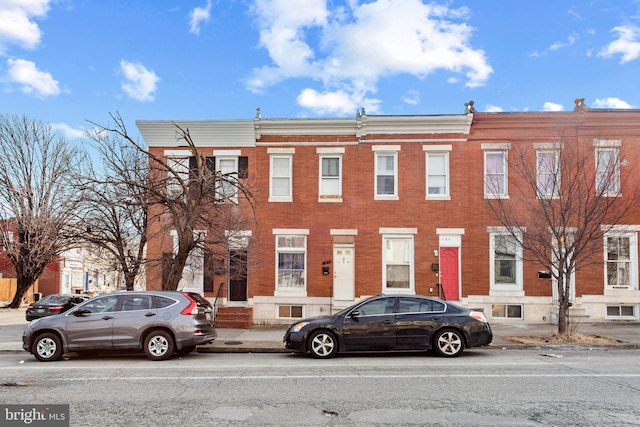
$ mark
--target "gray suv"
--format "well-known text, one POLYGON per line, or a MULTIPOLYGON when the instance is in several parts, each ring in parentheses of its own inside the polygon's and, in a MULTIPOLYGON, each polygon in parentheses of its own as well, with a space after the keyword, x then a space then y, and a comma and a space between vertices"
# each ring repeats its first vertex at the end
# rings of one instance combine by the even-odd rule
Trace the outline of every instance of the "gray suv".
POLYGON ((23 333, 23 348, 35 356, 40 361, 57 361, 67 352, 75 352, 99 350, 142 350, 150 360, 164 360, 170 358, 174 353, 185 354, 195 350, 197 345, 213 342, 217 335, 214 325, 213 307, 207 300, 197 293, 172 291, 143 291, 139 292, 117 292, 95 297, 61 314, 32 321, 23 333))

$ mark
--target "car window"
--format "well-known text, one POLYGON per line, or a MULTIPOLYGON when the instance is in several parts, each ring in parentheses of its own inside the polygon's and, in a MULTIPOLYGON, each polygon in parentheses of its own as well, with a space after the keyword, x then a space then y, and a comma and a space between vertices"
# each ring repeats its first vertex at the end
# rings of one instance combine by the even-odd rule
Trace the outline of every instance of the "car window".
POLYGON ((40 303, 53 304, 64 304, 69 300, 70 296, 66 295, 63 295, 54 294, 47 296, 40 300, 40 303))
POLYGON ((439 312, 444 311, 444 304, 433 300, 421 298, 402 297, 399 302, 398 313, 412 313, 435 312, 439 312))
POLYGON ((393 314, 394 298, 383 298, 370 301, 358 307, 357 310, 359 314, 364 316, 371 315, 393 314))
POLYGON ((87 310, 92 313, 96 313, 109 312, 115 311, 116 306, 118 299, 118 295, 108 295, 110 296, 101 297, 90 300, 84 305, 82 307, 83 310, 87 310))
POLYGON ((123 301, 121 311, 147 310, 152 307, 152 297, 149 295, 123 295, 123 301))
POLYGON ((165 297, 156 295, 153 296, 154 306, 152 307, 160 309, 168 307, 176 303, 176 301, 170 298, 165 297))

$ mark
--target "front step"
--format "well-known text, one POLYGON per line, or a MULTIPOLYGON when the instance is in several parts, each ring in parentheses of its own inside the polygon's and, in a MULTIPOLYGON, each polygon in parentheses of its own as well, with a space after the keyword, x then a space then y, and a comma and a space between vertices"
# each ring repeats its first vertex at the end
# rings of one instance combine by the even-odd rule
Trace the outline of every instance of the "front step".
POLYGON ((251 327, 253 323, 253 307, 219 307, 216 318, 215 323, 216 328, 232 328, 247 329, 251 327))

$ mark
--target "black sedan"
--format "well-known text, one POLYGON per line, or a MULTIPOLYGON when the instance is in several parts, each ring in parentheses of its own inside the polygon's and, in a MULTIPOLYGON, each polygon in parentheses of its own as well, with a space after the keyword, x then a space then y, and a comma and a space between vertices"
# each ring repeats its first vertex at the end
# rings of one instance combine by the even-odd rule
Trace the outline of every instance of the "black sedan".
POLYGON ((364 300, 333 315, 313 318, 300 321, 290 326, 284 337, 285 348, 304 353, 309 352, 315 358, 331 358, 339 352, 366 351, 422 351, 433 350, 441 356, 452 357, 460 355, 464 348, 483 346, 490 344, 493 337, 492 332, 482 309, 468 309, 450 302, 423 296, 397 295, 379 295, 364 300))
POLYGON ((25 315, 27 321, 62 313, 79 304, 91 298, 90 296, 81 294, 51 294, 27 306, 25 315))

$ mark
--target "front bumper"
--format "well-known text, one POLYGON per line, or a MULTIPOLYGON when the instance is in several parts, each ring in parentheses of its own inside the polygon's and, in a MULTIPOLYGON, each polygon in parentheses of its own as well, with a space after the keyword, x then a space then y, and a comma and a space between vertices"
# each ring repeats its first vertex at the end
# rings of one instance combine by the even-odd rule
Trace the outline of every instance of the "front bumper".
POLYGON ((298 352, 306 352, 306 334, 303 332, 293 332, 287 331, 283 339, 286 348, 298 352))

